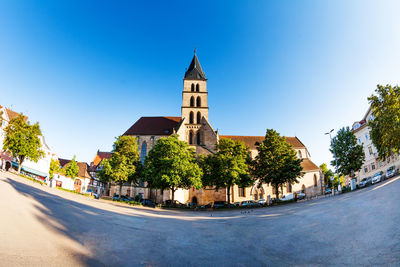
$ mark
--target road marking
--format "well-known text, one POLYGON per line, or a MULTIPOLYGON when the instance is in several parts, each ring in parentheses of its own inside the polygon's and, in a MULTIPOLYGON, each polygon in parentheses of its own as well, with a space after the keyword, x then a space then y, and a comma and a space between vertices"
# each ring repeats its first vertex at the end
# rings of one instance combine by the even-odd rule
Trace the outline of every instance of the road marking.
POLYGON ((399 179, 400 179, 400 176, 388 182, 377 187, 373 189, 372 190, 372 191, 378 189, 391 183, 399 179))

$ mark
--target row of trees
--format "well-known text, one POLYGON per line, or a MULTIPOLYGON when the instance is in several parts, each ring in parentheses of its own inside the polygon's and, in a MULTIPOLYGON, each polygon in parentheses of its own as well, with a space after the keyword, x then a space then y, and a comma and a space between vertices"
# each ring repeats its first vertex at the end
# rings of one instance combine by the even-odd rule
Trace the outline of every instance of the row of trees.
POLYGON ((175 192, 178 188, 188 189, 192 187, 198 189, 207 186, 218 188, 226 188, 229 202, 231 187, 235 185, 245 187, 253 184, 258 180, 258 186, 265 184, 271 184, 276 190, 276 198, 279 199, 279 188, 288 183, 297 183, 302 174, 301 159, 297 159, 296 152, 291 145, 287 143, 285 137, 281 137, 276 131, 269 129, 266 134, 265 139, 257 148, 258 154, 253 161, 250 155, 249 148, 242 142, 222 138, 216 146, 216 153, 197 157, 193 149, 189 147, 187 143, 180 141, 176 135, 159 139, 146 157, 144 165, 140 163, 136 137, 129 136, 120 136, 115 141, 111 158, 102 162, 102 169, 99 174, 101 180, 108 182, 112 181, 118 184, 121 190, 123 183, 128 182, 138 183, 141 178, 148 183, 148 187, 156 189, 171 189, 173 200, 175 192))
MULTIPOLYGON (((370 138, 377 149, 380 160, 385 160, 392 155, 400 153, 400 87, 388 85, 384 86, 378 85, 375 93, 368 98, 373 116, 373 118, 367 122, 370 129, 370 138)), ((365 156, 362 145, 357 143, 357 139, 348 126, 338 130, 338 132, 331 142, 330 151, 337 158, 331 161, 332 166, 337 166, 337 170, 338 174, 347 176, 348 175, 354 178, 355 172, 360 170, 365 160, 365 156)), ((329 178, 333 176, 333 172, 329 170, 325 164, 320 167, 325 176, 325 183, 331 185, 329 178)))

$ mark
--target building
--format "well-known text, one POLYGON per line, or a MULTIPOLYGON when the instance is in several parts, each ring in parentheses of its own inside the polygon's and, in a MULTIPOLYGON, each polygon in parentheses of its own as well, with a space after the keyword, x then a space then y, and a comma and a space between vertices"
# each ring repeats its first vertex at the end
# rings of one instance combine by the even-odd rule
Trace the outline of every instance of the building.
MULTIPOLYGON (((88 171, 91 178, 88 188, 93 190, 97 193, 100 194, 104 194, 105 184, 101 181, 100 180, 98 176, 99 170, 100 172, 102 168, 101 163, 104 161, 102 160, 109 159, 113 153, 109 152, 102 152, 98 150, 93 161, 90 164, 88 171)), ((105 193, 108 195, 108 192, 105 193)))
MULTIPOLYGON (((177 134, 180 140, 187 142, 196 152, 196 154, 206 154, 215 153, 215 146, 220 138, 228 138, 242 141, 250 147, 252 157, 255 157, 257 152, 256 147, 258 143, 263 141, 264 137, 256 136, 220 136, 218 132, 214 130, 209 121, 209 115, 207 81, 206 77, 201 67, 196 52, 185 74, 183 81, 181 116, 172 116, 142 117, 131 126, 123 135, 135 136, 138 140, 138 145, 140 153, 140 159, 143 163, 145 158, 158 139, 169 136, 172 134, 177 134)), ((302 178, 300 184, 289 185, 281 192, 305 191, 308 196, 314 196, 322 193, 323 186, 322 179, 319 168, 310 160, 310 155, 307 149, 297 137, 287 137, 289 143, 293 144, 298 153, 299 157, 304 158, 303 168, 306 175, 302 178)), ((212 201, 227 201, 227 195, 226 189, 203 188, 199 190, 193 189, 188 190, 180 189, 175 192, 175 199, 183 203, 190 202, 194 202, 200 204, 206 204, 212 201)), ((254 187, 242 189, 232 188, 234 192, 232 195, 232 200, 241 200, 258 199, 261 197, 266 197, 272 195, 272 188, 264 184, 259 190, 254 187)), ((171 198, 171 192, 168 190, 156 190, 143 187, 140 190, 143 194, 145 198, 153 199, 160 203, 171 198)), ((122 192, 123 195, 127 194, 132 196, 135 191, 125 186, 122 192)), ((117 188, 114 186, 110 188, 110 195, 117 193, 117 188)))
MULTIPOLYGON (((73 178, 67 177, 63 174, 59 173, 55 173, 50 181, 50 187, 60 187, 65 189, 74 191, 84 193, 89 189, 89 185, 92 179, 88 172, 89 168, 88 164, 84 162, 77 162, 79 169, 78 176, 73 178)), ((58 160, 60 164, 60 168, 65 170, 68 165, 70 164, 71 160, 59 158, 58 160)))
MULTIPOLYGON (((49 177, 49 171, 51 159, 55 156, 51 149, 47 144, 45 140, 44 136, 39 136, 41 143, 41 149, 46 154, 42 158, 35 162, 29 160, 25 160, 22 165, 21 173, 28 176, 39 179, 43 181, 49 177)), ((0 110, 2 114, 2 123, 0 129, 0 167, 3 169, 8 170, 12 167, 16 169, 18 168, 18 162, 13 159, 11 155, 3 150, 3 143, 5 136, 4 129, 12 119, 17 117, 20 114, 8 108, 4 107, 0 105, 0 110)), ((25 116, 27 122, 28 118, 25 116)))
POLYGON ((389 167, 394 166, 397 168, 400 168, 400 159, 399 155, 393 155, 384 161, 379 159, 378 153, 376 147, 374 146, 370 137, 370 129, 368 126, 368 121, 373 120, 374 116, 370 107, 369 107, 363 118, 359 121, 354 122, 351 130, 357 138, 357 142, 362 145, 364 150, 365 156, 365 161, 361 169, 358 173, 357 178, 357 183, 361 181, 363 178, 371 176, 371 177, 375 174, 380 171, 386 172, 389 167))

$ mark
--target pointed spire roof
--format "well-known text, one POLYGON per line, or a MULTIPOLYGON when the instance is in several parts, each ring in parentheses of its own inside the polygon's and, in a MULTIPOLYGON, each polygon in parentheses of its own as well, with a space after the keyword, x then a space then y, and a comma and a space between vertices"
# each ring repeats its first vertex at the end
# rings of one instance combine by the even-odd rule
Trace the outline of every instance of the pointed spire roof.
POLYGON ((206 80, 205 74, 204 73, 201 67, 196 54, 196 49, 194 55, 188 70, 185 72, 185 76, 184 79, 195 80, 206 80))

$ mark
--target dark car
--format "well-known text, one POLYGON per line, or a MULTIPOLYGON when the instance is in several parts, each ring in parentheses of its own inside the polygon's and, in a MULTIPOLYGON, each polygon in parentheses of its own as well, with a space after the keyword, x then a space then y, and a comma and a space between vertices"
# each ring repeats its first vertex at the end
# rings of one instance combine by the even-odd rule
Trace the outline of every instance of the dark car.
POLYGON ((331 194, 332 192, 331 188, 326 188, 325 190, 325 194, 331 194))
POLYGON ((360 181, 359 186, 359 188, 362 188, 372 184, 372 179, 371 177, 367 177, 365 178, 364 178, 360 181))
POLYGON ((216 208, 224 208, 228 207, 228 203, 224 201, 216 201, 213 203, 213 207, 216 208))
POLYGON ((176 200, 166 200, 165 203, 166 206, 175 207, 186 207, 186 205, 176 200))
POLYGON ((155 208, 157 205, 158 204, 149 199, 143 199, 141 202, 143 206, 151 207, 155 208))
POLYGON ((119 195, 115 194, 114 195, 112 199, 115 200, 120 200, 120 199, 119 195))
POLYGON ((121 196, 120 200, 121 198, 121 200, 126 202, 133 201, 133 198, 126 196, 121 196))
POLYGON ((205 207, 205 209, 210 208, 214 207, 213 206, 213 202, 211 202, 205 205, 202 205, 199 207, 204 209, 205 207))

